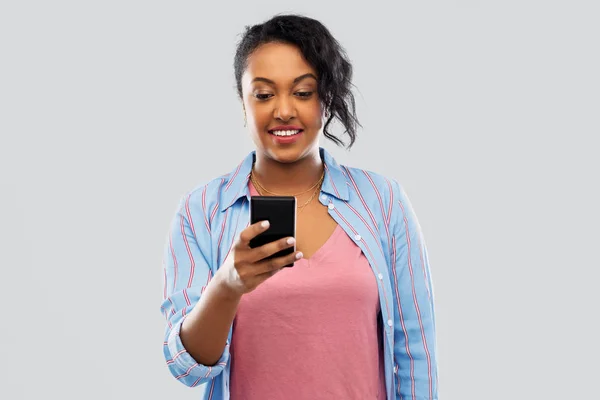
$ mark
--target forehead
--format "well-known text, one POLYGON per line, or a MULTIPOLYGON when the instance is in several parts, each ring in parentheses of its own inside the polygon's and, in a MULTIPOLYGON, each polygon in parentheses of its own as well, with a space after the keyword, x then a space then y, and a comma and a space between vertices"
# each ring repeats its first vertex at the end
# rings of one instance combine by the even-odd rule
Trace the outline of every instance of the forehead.
POLYGON ((275 43, 268 43, 260 46, 249 56, 246 69, 244 75, 245 78, 250 80, 256 77, 262 77, 270 79, 278 83, 288 83, 297 77, 307 73, 312 73, 316 76, 316 71, 304 58, 300 50, 295 46, 289 44, 275 43))

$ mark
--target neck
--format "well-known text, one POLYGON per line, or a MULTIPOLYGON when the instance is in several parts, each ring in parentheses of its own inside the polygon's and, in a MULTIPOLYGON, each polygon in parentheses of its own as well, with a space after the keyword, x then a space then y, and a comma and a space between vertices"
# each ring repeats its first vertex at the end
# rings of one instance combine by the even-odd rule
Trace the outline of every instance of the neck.
POLYGON ((254 166, 253 174, 263 187, 271 191, 283 194, 287 194, 296 193, 309 188, 319 180, 323 172, 324 166, 317 147, 316 151, 297 161, 292 163, 281 163, 273 159, 258 151, 256 153, 256 160, 254 166))

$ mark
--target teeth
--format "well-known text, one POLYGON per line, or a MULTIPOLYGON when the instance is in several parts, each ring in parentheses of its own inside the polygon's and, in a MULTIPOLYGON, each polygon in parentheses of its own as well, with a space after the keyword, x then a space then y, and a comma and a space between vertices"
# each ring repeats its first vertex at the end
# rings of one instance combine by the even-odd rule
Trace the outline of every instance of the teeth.
POLYGON ((300 130, 282 130, 284 131, 279 130, 277 131, 272 131, 273 134, 277 136, 291 136, 296 134, 300 132, 300 130))

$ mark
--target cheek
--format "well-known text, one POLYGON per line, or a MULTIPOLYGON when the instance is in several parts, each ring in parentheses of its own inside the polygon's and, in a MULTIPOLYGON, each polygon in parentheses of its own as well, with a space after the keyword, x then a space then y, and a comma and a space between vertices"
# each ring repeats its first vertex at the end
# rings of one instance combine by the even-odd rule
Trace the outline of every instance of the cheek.
POLYGON ((321 128, 323 122, 322 119, 322 109, 320 103, 316 102, 311 104, 307 104, 303 111, 304 123, 305 125, 317 130, 321 128))
POLYGON ((266 107, 258 105, 253 107, 249 110, 252 115, 252 119, 256 128, 260 130, 265 127, 269 125, 272 119, 272 114, 271 110, 266 107))

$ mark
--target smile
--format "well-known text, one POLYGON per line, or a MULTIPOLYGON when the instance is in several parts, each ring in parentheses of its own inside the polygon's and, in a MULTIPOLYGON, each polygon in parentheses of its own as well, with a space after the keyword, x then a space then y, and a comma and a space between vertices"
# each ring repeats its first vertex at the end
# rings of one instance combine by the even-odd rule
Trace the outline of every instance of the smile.
POLYGON ((302 131, 300 130, 273 130, 275 131, 270 131, 268 132, 276 136, 284 137, 288 136, 292 136, 296 135, 302 131))

